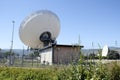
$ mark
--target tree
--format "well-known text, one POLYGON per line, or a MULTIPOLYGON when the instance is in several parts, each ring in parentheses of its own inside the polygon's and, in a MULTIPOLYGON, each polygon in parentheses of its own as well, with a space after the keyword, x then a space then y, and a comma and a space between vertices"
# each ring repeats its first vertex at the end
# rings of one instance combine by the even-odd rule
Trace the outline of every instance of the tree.
POLYGON ((32 67, 33 65, 33 58, 35 57, 33 52, 29 54, 29 57, 32 58, 32 67))
POLYGON ((111 50, 108 54, 108 59, 119 59, 120 57, 119 53, 117 51, 111 50))
POLYGON ((2 57, 1 52, 2 54, 1 49, 1 47, 0 50, 0 57, 2 57))
POLYGON ((9 65, 13 65, 14 63, 16 53, 12 52, 12 53, 9 51, 8 51, 4 53, 4 57, 9 60, 9 65))
MULTIPOLYGON (((32 53, 28 54, 30 55, 28 56, 32 58, 32 67, 33 65, 33 59, 37 57, 40 57, 39 52, 39 51, 34 49, 32 53)), ((39 62, 37 58, 37 65, 38 67, 38 62, 39 62)))
POLYGON ((89 56, 92 60, 93 59, 95 58, 95 54, 94 53, 90 53, 89 56))
POLYGON ((4 53, 4 56, 7 60, 8 56, 10 56, 10 52, 8 51, 4 53))

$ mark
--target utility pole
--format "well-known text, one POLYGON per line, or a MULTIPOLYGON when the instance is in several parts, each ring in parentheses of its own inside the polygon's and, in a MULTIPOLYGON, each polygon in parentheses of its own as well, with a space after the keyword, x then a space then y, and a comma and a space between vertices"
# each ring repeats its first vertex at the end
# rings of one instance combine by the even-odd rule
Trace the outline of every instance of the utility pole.
POLYGON ((13 60, 13 45, 14 33, 14 25, 15 21, 12 21, 13 25, 12 31, 11 42, 10 54, 9 59, 9 65, 13 65, 14 61, 13 60))
POLYGON ((24 56, 24 47, 23 45, 23 49, 22 60, 22 66, 23 68, 24 56))

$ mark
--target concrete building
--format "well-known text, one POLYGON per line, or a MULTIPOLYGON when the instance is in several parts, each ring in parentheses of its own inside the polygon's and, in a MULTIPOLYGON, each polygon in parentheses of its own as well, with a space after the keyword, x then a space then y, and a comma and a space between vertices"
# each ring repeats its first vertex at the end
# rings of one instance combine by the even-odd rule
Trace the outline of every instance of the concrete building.
POLYGON ((50 64, 48 65, 57 64, 68 64, 73 62, 77 62, 79 60, 80 56, 80 49, 84 47, 83 46, 71 45, 52 45, 54 46, 49 46, 44 48, 40 50, 39 49, 41 58, 40 60, 42 64, 50 64))

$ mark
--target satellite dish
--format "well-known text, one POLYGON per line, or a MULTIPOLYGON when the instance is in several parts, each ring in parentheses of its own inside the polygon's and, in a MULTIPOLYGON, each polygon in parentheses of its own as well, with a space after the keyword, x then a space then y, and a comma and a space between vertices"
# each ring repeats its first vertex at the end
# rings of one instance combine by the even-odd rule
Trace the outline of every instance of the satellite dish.
POLYGON ((57 16, 57 15, 50 11, 46 10, 40 10, 42 11, 38 11, 25 18, 21 24, 19 30, 19 36, 22 42, 26 45, 32 48, 44 48, 42 47, 50 45, 50 43, 54 43, 56 39, 59 34, 60 30, 60 22, 58 17, 57 16))
POLYGON ((102 50, 102 56, 107 56, 108 52, 108 47, 109 46, 105 45, 102 50))

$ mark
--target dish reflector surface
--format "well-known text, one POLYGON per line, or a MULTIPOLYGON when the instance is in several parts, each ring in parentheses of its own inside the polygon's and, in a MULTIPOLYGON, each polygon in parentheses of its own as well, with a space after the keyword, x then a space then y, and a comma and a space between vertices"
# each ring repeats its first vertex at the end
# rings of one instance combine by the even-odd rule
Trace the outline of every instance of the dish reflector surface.
MULTIPOLYGON (((57 16, 57 15, 50 11, 46 10, 40 10, 42 11, 38 11, 25 18, 21 24, 19 30, 19 36, 22 42, 26 45, 32 48, 42 48, 44 45, 42 41, 40 40, 40 36, 44 33, 50 33, 50 37, 52 40, 56 40, 57 36, 59 35, 60 29, 60 22, 58 17, 57 16)), ((44 36, 47 37, 47 36, 48 35, 44 36)))
POLYGON ((108 52, 108 47, 109 46, 105 45, 102 50, 102 56, 107 56, 108 52))

